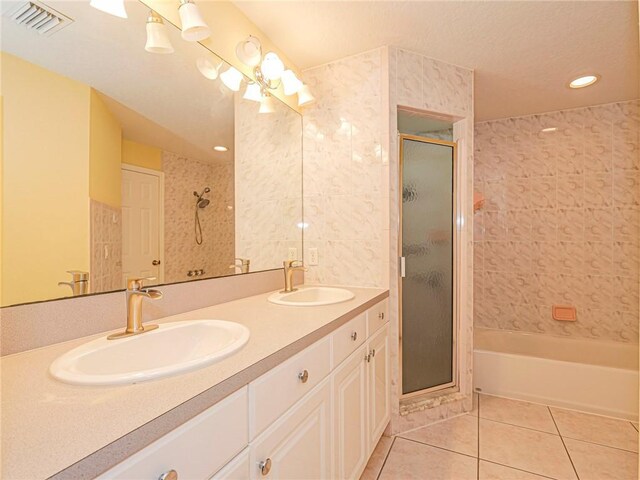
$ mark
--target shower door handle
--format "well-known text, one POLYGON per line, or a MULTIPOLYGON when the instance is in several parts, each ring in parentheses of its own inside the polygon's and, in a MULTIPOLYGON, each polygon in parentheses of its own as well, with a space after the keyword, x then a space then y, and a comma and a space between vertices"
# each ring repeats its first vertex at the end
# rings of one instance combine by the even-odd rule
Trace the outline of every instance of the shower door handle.
POLYGON ((152 263, 153 266, 157 266, 161 264, 161 261, 159 260, 153 260, 152 263))
POLYGON ((400 262, 399 261, 400 277, 403 278, 406 276, 405 265, 405 257, 403 256, 399 258, 400 262))

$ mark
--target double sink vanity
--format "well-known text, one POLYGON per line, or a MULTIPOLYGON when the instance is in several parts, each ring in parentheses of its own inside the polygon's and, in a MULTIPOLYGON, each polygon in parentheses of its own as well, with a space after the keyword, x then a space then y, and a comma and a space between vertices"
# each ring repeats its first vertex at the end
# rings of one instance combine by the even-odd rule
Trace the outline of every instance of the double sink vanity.
POLYGON ((382 289, 305 286, 291 293, 266 293, 160 319, 156 330, 109 341, 106 333, 3 357, 3 438, 4 474, 9 478, 104 478, 141 479, 358 478, 389 419, 389 380, 387 291, 382 289), (30 452, 42 452, 35 463, 30 452))

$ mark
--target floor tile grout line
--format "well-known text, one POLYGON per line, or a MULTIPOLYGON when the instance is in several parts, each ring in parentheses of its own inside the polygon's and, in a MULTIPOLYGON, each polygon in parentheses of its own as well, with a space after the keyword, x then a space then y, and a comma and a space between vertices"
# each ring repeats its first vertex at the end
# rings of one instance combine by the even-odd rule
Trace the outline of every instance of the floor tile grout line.
POLYGON ((478 459, 484 462, 502 466, 506 468, 528 473, 534 475, 553 480, 557 480, 553 477, 550 477, 547 475, 516 467, 509 465, 503 464, 492 460, 482 459, 478 459))
MULTIPOLYGON (((501 424, 503 425, 507 425, 519 428, 521 428, 537 432, 556 436, 560 436, 560 434, 543 430, 541 430, 533 428, 515 424, 483 417, 482 420, 488 421, 501 424)), ((480 420, 480 415, 479 418, 480 420)), ((556 429, 557 431, 557 426, 556 429)))
POLYGON ((608 448, 621 451, 623 452, 630 453, 637 455, 640 453, 637 451, 630 450, 623 448, 595 442, 573 437, 559 435, 563 438, 569 439, 571 440, 589 444, 601 447, 608 448))
POLYGON ((463 453, 442 447, 430 444, 417 440, 403 437, 399 436, 398 438, 415 443, 421 445, 429 447, 434 448, 448 452, 453 453, 464 456, 470 458, 476 459, 477 457, 475 456, 463 453))
POLYGON ((547 408, 550 414, 554 424, 557 430, 562 443, 566 453, 569 459, 576 476, 577 479, 580 480, 580 478, 576 468, 566 445, 563 437, 560 431, 552 412, 551 408, 548 405, 547 408))
POLYGON ((380 468, 376 476, 376 480, 379 480, 380 477, 388 459, 393 447, 397 437, 393 435, 392 440, 392 442, 380 468))

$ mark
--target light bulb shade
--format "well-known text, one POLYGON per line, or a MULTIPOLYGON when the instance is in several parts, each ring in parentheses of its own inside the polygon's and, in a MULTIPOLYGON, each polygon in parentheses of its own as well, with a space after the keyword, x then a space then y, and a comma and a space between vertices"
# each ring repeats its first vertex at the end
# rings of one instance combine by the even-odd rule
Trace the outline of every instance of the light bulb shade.
POLYGON ((261 45, 259 40, 256 37, 250 36, 245 40, 239 42, 236 48, 236 55, 239 60, 247 66, 254 67, 260 63, 261 57, 261 45))
POLYGON ((169 54, 174 52, 174 48, 173 48, 169 38, 167 29, 160 17, 152 13, 149 18, 146 25, 147 40, 146 41, 145 50, 150 53, 169 54))
POLYGON ((298 92, 298 105, 301 106, 313 103, 315 100, 315 98, 311 93, 308 86, 303 84, 299 91, 298 92))
POLYGON ((240 87, 243 77, 242 73, 233 67, 229 67, 229 69, 224 72, 220 74, 220 78, 226 87, 235 92, 239 91, 240 87))
POLYGON ((90 6, 106 13, 122 18, 127 18, 127 14, 125 9, 124 0, 90 0, 90 6))
POLYGON ((206 78, 210 80, 215 80, 218 76, 218 72, 219 66, 217 67, 207 59, 203 58, 199 58, 196 62, 196 65, 201 74, 206 78))
POLYGON ((261 69, 262 73, 267 80, 275 80, 279 79, 284 71, 284 65, 281 59, 274 52, 270 52, 265 55, 261 65, 261 69))
POLYGON ((288 96, 297 93, 302 87, 302 82, 298 79, 293 71, 289 70, 285 70, 282 74, 281 78, 284 90, 284 94, 288 96))
POLYGON ((182 30, 182 38, 187 41, 197 42, 205 39, 210 36, 210 31, 208 26, 203 19, 197 6, 190 0, 181 0, 181 4, 179 8, 179 15, 181 20, 182 30))
POLYGON ((273 99, 270 95, 268 95, 263 97, 260 103, 259 113, 273 113, 275 110, 273 99))
POLYGON ((243 98, 248 100, 260 102, 262 99, 262 95, 260 85, 255 83, 248 84, 243 98))

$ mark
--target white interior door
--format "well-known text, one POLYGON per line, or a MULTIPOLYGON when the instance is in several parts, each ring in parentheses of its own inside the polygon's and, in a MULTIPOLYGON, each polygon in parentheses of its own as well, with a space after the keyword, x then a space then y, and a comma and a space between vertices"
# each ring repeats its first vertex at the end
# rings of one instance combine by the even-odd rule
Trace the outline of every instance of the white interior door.
POLYGON ((122 202, 123 236, 122 256, 123 276, 125 280, 132 277, 157 277, 157 283, 162 283, 164 275, 162 261, 161 241, 162 231, 161 227, 162 219, 162 173, 128 166, 122 168, 122 202))

